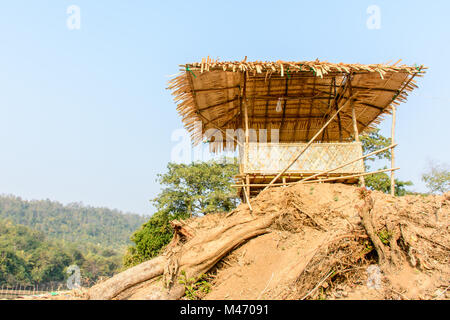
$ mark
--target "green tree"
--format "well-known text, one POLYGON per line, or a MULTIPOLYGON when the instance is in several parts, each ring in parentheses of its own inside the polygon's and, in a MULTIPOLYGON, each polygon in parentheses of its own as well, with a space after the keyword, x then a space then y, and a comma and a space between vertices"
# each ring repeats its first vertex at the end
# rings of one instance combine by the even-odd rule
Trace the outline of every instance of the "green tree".
POLYGON ((177 219, 183 219, 218 212, 226 212, 235 208, 239 201, 236 192, 231 188, 232 178, 238 172, 238 167, 234 161, 221 161, 195 162, 188 165, 184 164, 169 163, 166 173, 158 175, 158 181, 164 186, 160 194, 152 201, 157 211, 143 226, 132 235, 131 239, 135 245, 129 247, 124 259, 124 266, 130 266, 134 265, 158 255, 163 247, 169 243, 173 235, 170 221, 177 219))
POLYGON ((91 285, 101 277, 109 277, 118 271, 121 264, 121 256, 111 249, 100 247, 90 244, 79 244, 72 242, 67 242, 60 240, 48 240, 42 232, 23 226, 14 224, 10 221, 0 219, 0 286, 5 285, 11 286, 45 284, 65 281, 68 276, 66 272, 68 266, 74 264, 80 267, 83 285, 91 285))
MULTIPOLYGON (((391 139, 385 137, 379 133, 379 129, 375 129, 365 134, 359 136, 363 147, 363 154, 365 155, 377 150, 391 145, 391 139)), ((391 193, 391 188, 390 177, 391 176, 384 172, 366 176, 365 179, 366 187, 373 190, 378 190, 387 193, 391 193)), ((391 161, 390 149, 379 153, 371 157, 365 158, 364 163, 367 171, 369 171, 372 163, 376 160, 387 161, 391 161)), ((402 196, 408 193, 407 187, 414 184, 410 181, 403 181, 395 178, 395 195, 402 196)))
POLYGON ((431 193, 444 193, 450 190, 450 175, 449 166, 446 164, 441 164, 434 162, 430 162, 428 170, 422 175, 422 179, 431 193))

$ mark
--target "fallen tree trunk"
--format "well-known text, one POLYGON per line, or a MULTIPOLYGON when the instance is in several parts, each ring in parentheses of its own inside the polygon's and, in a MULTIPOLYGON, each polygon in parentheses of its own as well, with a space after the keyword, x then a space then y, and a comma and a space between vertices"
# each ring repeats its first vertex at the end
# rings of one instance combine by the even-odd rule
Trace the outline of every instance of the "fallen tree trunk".
POLYGON ((109 279, 94 286, 89 291, 89 298, 95 300, 99 300, 112 299, 125 290, 134 286, 139 283, 150 280, 163 274, 164 266, 167 262, 167 258, 163 256, 160 256, 153 259, 126 270, 109 279))
MULTIPOLYGON (((186 274, 186 278, 195 278, 206 272, 228 253, 236 247, 255 237, 266 233, 268 228, 279 214, 275 213, 251 217, 248 213, 237 215, 228 220, 228 224, 222 227, 217 227, 204 234, 197 234, 184 243, 180 244, 173 242, 165 250, 164 254, 125 271, 107 280, 92 287, 88 293, 89 299, 100 300, 113 299, 143 282, 159 279, 153 283, 149 285, 148 294, 140 298, 151 299, 180 299, 184 294, 184 287, 178 283, 181 271, 186 274)), ((179 239, 188 235, 177 222, 177 229, 181 234, 176 234, 174 239, 179 239)), ((132 291, 129 296, 133 295, 132 291)))

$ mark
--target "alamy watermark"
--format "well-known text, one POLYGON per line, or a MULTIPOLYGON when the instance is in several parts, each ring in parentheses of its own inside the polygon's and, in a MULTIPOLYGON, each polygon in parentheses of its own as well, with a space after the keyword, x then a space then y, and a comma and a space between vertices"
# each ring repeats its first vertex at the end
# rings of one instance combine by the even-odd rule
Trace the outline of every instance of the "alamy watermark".
POLYGON ((81 288, 81 275, 80 268, 76 265, 70 265, 67 269, 66 273, 70 274, 66 282, 67 288, 71 290, 73 289, 77 289, 81 288))
POLYGON ((375 5, 371 5, 366 9, 366 13, 369 15, 366 21, 366 25, 368 29, 372 30, 376 30, 381 29, 381 10, 379 6, 375 5))
POLYGON ((381 287, 381 271, 378 265, 370 265, 367 269, 368 277, 367 282, 366 284, 368 288, 373 289, 379 290, 381 287))
POLYGON ((79 6, 75 5, 71 5, 67 8, 66 12, 69 16, 67 17, 66 24, 68 29, 71 30, 77 30, 81 29, 81 10, 79 6))

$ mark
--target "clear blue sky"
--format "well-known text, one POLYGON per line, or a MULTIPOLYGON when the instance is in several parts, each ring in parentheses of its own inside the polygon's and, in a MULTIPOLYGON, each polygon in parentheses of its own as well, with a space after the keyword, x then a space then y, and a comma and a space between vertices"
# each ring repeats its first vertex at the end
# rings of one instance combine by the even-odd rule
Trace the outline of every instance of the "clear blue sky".
MULTIPOLYGON (((398 108, 397 129, 399 177, 414 181, 416 191, 425 191, 420 177, 429 159, 450 163, 449 133, 450 103, 447 73, 450 44, 449 1, 276 1, 114 1, 110 0, 32 1, 14 0, 0 3, 0 193, 14 194, 27 199, 47 198, 65 203, 77 201, 96 206, 106 206, 126 211, 150 214, 154 211, 149 202, 161 189, 155 180, 156 174, 164 171, 175 142, 170 141, 172 132, 182 126, 169 92, 165 89, 169 75, 178 72, 178 64, 196 61, 207 55, 224 60, 241 60, 246 54, 249 60, 308 60, 317 58, 334 62, 381 63, 402 58, 404 63, 429 66, 428 74, 420 80, 420 88, 411 94, 408 102, 398 108), (76 4, 81 10, 81 30, 68 30, 66 8, 76 4), (381 29, 371 30, 366 27, 368 5, 378 5, 381 11, 381 29)), ((390 133, 390 118, 381 125, 384 134, 390 133)))

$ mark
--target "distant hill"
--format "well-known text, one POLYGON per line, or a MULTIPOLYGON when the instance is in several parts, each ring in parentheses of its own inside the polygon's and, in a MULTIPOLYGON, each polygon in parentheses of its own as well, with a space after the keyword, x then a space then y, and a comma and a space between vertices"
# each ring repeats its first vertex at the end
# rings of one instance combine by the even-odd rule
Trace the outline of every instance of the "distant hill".
POLYGON ((11 221, 15 224, 23 225, 44 233, 48 238, 59 239, 71 242, 99 245, 103 247, 107 247, 117 249, 120 247, 125 247, 129 242, 129 238, 133 232, 139 228, 149 218, 136 214, 122 213, 121 211, 104 208, 100 208, 85 206, 79 203, 64 205, 58 202, 47 200, 34 200, 30 201, 24 200, 19 197, 8 195, 0 195, 0 219, 6 219, 11 221))
POLYGON ((67 242, 62 240, 48 239, 44 233, 21 225, 15 225, 10 221, 0 219, 0 287, 6 286, 13 287, 19 285, 23 286, 48 285, 52 283, 64 283, 68 276, 67 269, 71 264, 80 267, 81 283, 84 287, 94 284, 100 277, 109 277, 121 269, 122 261, 122 255, 114 250, 87 243, 80 245, 74 242, 67 242))

